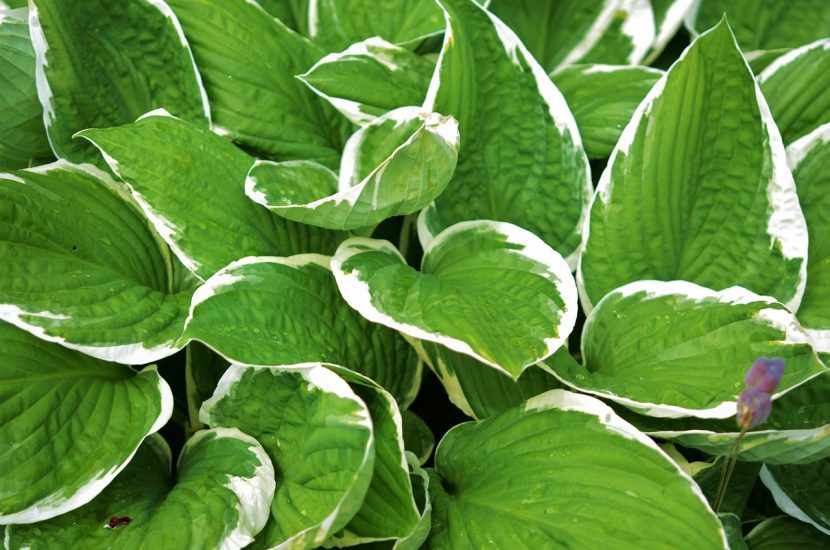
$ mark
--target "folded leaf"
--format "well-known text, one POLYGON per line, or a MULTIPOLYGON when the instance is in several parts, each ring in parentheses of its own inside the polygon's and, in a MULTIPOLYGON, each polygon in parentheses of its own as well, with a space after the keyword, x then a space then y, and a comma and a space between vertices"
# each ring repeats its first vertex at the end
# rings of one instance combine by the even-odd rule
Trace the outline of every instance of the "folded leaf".
POLYGON ((185 380, 188 411, 188 430, 194 431, 204 427, 199 420, 198 414, 202 403, 211 397, 219 381, 229 366, 229 362, 206 346, 197 341, 191 341, 186 348, 185 373, 185 380))
POLYGON ((381 325, 370 323, 343 302, 329 266, 329 258, 317 255, 300 255, 287 258, 262 257, 245 259, 231 264, 209 279, 193 298, 184 337, 203 342, 230 360, 253 365, 280 365, 319 361, 339 364, 371 378, 393 394, 402 408, 406 407, 414 398, 420 385, 421 367, 414 352, 397 333, 381 325))
POLYGON ((444 23, 441 12, 433 1, 415 0, 309 0, 310 23, 309 27, 310 35, 314 41, 329 51, 338 51, 353 43, 372 37, 377 36, 395 44, 408 43, 416 44, 427 36, 441 31, 444 23))
POLYGON ((531 0, 491 0, 490 10, 516 32, 533 55, 549 72, 577 63, 593 62, 602 63, 638 64, 648 51, 655 37, 654 15, 648 0, 564 0, 541 3, 531 0))
POLYGON ((179 456, 177 474, 171 474, 171 451, 161 436, 150 436, 139 449, 132 461, 101 494, 85 506, 56 518, 29 526, 12 525, 6 528, 7 548, 41 550, 72 547, 137 549, 146 548, 240 548, 253 541, 253 536, 264 526, 268 516, 268 506, 274 494, 275 474, 271 462, 257 441, 238 430, 223 428, 198 432, 186 443, 179 456))
POLYGON ((646 67, 600 65, 579 65, 570 67, 550 76, 565 98, 574 116, 588 156, 595 159, 608 157, 616 144, 623 130, 630 120, 637 107, 664 72, 646 67))
POLYGON ((807 463, 830 457, 830 373, 824 373, 774 400, 770 417, 764 424, 742 436, 736 450, 735 444, 740 434, 738 426, 733 418, 720 420, 682 419, 655 419, 627 413, 624 418, 649 435, 656 438, 672 440, 686 447, 694 448, 713 455, 730 456, 737 450, 739 459, 748 462, 763 462, 774 465, 807 463))
POLYGON ((425 113, 416 107, 404 107, 387 113, 354 134, 347 143, 341 167, 338 192, 332 193, 337 177, 322 165, 305 161, 277 163, 257 160, 248 175, 245 186, 248 197, 278 215, 291 220, 329 229, 349 230, 375 225, 390 217, 415 213, 426 206, 444 190, 452 177, 457 158, 459 137, 457 121, 451 117, 425 113))
POLYGON ((830 506, 826 489, 828 476, 830 476, 830 457, 807 464, 793 465, 764 465, 761 470, 760 476, 763 483, 770 492, 779 508, 789 515, 797 519, 810 524, 826 535, 830 535, 830 506))
POLYGON ((400 411, 393 397, 370 379, 349 370, 331 365, 330 369, 347 381, 352 389, 366 405, 371 418, 375 447, 375 460, 371 482, 359 510, 342 531, 331 537, 330 542, 342 547, 362 542, 405 539, 415 531, 422 519, 414 498, 409 466, 405 455, 403 425, 400 411))
POLYGON ((648 416, 669 417, 729 418, 735 416, 737 396, 744 387, 743 375, 758 357, 781 357, 785 362, 786 372, 774 396, 777 397, 828 370, 813 349, 811 340, 789 311, 771 298, 759 296, 737 286, 718 292, 687 282, 640 281, 617 289, 607 295, 589 316, 583 328, 582 351, 585 367, 564 363, 556 365, 552 371, 570 386, 614 401, 648 416))
POLYGON ((204 280, 232 261, 251 255, 288 255, 301 252, 332 252, 345 235, 313 228, 285 220, 252 203, 244 194, 245 176, 255 160, 215 134, 161 112, 154 112, 142 117, 133 124, 112 128, 84 130, 79 135, 91 141, 101 152, 112 170, 125 181, 147 216, 184 265, 204 280))
POLYGON ((695 484, 649 439, 614 414, 610 408, 593 398, 555 389, 487 420, 462 424, 449 431, 439 445, 430 484, 433 508, 433 527, 427 547, 445 549, 496 547, 501 548, 550 548, 554 547, 636 549, 647 547, 686 548, 726 548, 725 532, 695 484))
POLYGON ((131 122, 144 113, 161 107, 188 121, 205 125, 210 120, 207 99, 189 47, 179 24, 169 7, 163 0, 87 0, 83 2, 66 2, 62 0, 30 0, 30 30, 37 60, 38 94, 45 113, 46 131, 56 156, 78 162, 92 162, 103 166, 99 156, 89 144, 72 138, 75 133, 86 128, 115 126, 131 122))
POLYGON ((591 206, 577 278, 583 307, 588 310, 608 292, 628 282, 648 279, 689 281, 717 290, 737 285, 763 295, 770 295, 792 308, 797 308, 804 290, 807 246, 806 228, 781 140, 763 97, 725 21, 699 37, 651 90, 624 131, 602 175, 591 206))
POLYGON ((788 160, 796 183, 799 198, 807 223, 809 238, 809 252, 807 266, 807 283, 802 301, 797 313, 799 321, 814 340, 819 351, 830 351, 830 243, 825 236, 830 229, 830 196, 827 192, 828 181, 826 168, 830 159, 830 123, 821 126, 806 136, 792 143, 787 149, 788 160))
POLYGON ((473 221, 456 224, 438 235, 425 250, 421 273, 409 267, 396 248, 387 241, 354 237, 342 243, 332 261, 332 268, 343 298, 366 319, 393 328, 410 337, 433 342, 469 356, 515 379, 528 367, 552 354, 563 344, 573 328, 576 316, 576 299, 574 281, 563 258, 533 234, 510 224, 488 221, 473 221))
POLYGON ((649 0, 654 14, 656 36, 642 64, 650 64, 657 59, 674 36, 687 16, 688 12, 693 8, 696 0, 649 0))
POLYGON ((412 452, 418 460, 418 464, 422 465, 427 462, 431 455, 435 445, 435 440, 431 430, 424 420, 408 409, 402 412, 402 423, 404 443, 406 450, 412 452))
POLYGON ((533 232, 575 265, 582 222, 592 189, 587 161, 574 120, 564 99, 536 61, 511 30, 472 0, 441 0, 449 22, 441 54, 424 106, 425 110, 455 117, 459 122, 462 139, 456 172, 447 189, 436 200, 437 210, 431 212, 431 221, 427 225, 430 237, 458 221, 487 219, 510 222, 533 232))
POLYGON ((261 5, 267 12, 293 30, 303 35, 308 36, 309 5, 310 0, 257 0, 257 3, 261 5))
POLYGON ((830 123, 830 97, 825 93, 830 85, 830 38, 826 38, 793 50, 778 58, 761 72, 758 79, 762 92, 769 103, 770 111, 787 145, 817 129, 822 124, 830 123))
POLYGON ((358 510, 369 485, 375 461, 375 442, 372 432, 373 424, 366 406, 344 380, 320 364, 295 365, 290 367, 251 367, 235 364, 223 376, 213 397, 202 405, 200 420, 213 427, 234 427, 256 438, 268 453, 279 476, 267 524, 257 537, 254 547, 315 548, 332 534, 345 526, 358 510))
POLYGON ((401 107, 422 104, 435 66, 431 61, 408 50, 390 43, 377 36, 351 45, 341 52, 330 54, 322 58, 304 74, 298 77, 314 91, 356 124, 367 124, 388 111, 401 107))
POLYGON ((0 255, 4 260, 0 266, 0 317, 40 337, 103 359, 128 364, 145 364, 175 353, 193 289, 180 289, 175 286, 173 262, 167 246, 158 238, 122 186, 101 171, 89 165, 74 165, 60 161, 46 166, 0 175, 0 255))
POLYGON ((802 550, 824 550, 830 542, 827 535, 801 521, 795 519, 791 517, 782 515, 766 519, 754 527, 745 538, 747 544, 750 550, 776 550, 788 547, 796 547, 802 550))
POLYGON ((52 154, 46 135, 43 120, 43 110, 38 99, 35 81, 35 56, 29 35, 28 23, 24 20, 26 11, 18 12, 0 12, 0 170, 28 167, 32 163, 39 164, 38 159, 49 159, 52 154))
POLYGON ((214 128, 218 133, 266 156, 282 160, 311 159, 336 167, 346 127, 338 115, 293 77, 309 68, 324 52, 271 16, 256 3, 243 0, 168 0, 180 21, 192 49, 209 97, 214 128))
POLYGON ((0 322, 0 470, 0 524, 39 522, 82 506, 98 495, 128 463, 143 439, 163 426, 173 413, 173 397, 169 387, 153 368, 138 372, 126 366, 108 363, 39 339, 6 323, 0 322))

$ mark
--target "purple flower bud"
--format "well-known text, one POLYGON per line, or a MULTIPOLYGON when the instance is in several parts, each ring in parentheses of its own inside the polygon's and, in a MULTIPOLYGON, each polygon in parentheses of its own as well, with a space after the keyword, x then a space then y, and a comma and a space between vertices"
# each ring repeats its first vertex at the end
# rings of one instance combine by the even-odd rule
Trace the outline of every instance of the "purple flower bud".
POLYGON ((778 358, 769 359, 767 358, 758 358, 747 372, 744 379, 748 387, 754 388, 762 392, 771 393, 778 387, 784 373, 785 365, 782 359, 778 358))
POLYGON ((738 399, 737 408, 737 422, 740 428, 744 431, 751 429, 767 420, 770 414, 771 408, 771 395, 754 387, 749 387, 741 392, 738 399))

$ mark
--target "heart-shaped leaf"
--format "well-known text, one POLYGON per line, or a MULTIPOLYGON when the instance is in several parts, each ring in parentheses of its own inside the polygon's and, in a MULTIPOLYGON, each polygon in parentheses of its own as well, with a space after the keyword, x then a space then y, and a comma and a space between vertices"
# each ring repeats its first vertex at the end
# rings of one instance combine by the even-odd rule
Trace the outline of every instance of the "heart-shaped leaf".
POLYGON ((455 169, 459 143, 458 123, 451 117, 425 113, 416 107, 404 107, 385 114, 356 132, 347 143, 341 166, 339 184, 336 176, 322 165, 309 162, 279 162, 257 161, 248 173, 245 192, 250 198, 278 215, 291 220, 330 229, 348 230, 375 225, 389 217, 416 213, 444 191, 455 169), (334 187, 340 188, 338 192, 332 193, 334 187))
POLYGON ((340 295, 329 265, 329 258, 317 255, 300 255, 288 258, 247 258, 231 264, 209 279, 193 298, 184 338, 200 340, 230 360, 253 365, 280 365, 318 361, 340 364, 369 377, 390 391, 403 408, 413 401, 420 383, 421 367, 414 352, 398 334, 384 326, 368 322, 344 302, 340 295))
POLYGON ((93 162, 103 167, 100 157, 87 142, 71 139, 75 133, 86 128, 115 126, 132 122, 141 115, 154 109, 163 108, 186 120, 206 126, 209 121, 209 106, 187 42, 179 24, 169 6, 162 0, 86 0, 82 2, 66 2, 62 0, 31 0, 30 31, 37 60, 38 94, 45 113, 46 130, 55 155, 77 162, 93 162))
POLYGON ((242 548, 251 542, 267 521, 269 504, 274 495, 275 473, 269 458, 255 439, 235 429, 222 428, 198 432, 187 441, 179 456, 176 475, 171 473, 171 451, 161 436, 152 436, 145 441, 129 464, 101 494, 85 506, 56 518, 29 526, 13 525, 6 529, 6 548, 41 550, 56 548, 242 548))
POLYGON ((704 418, 726 418, 736 415, 738 395, 745 386, 743 378, 747 370, 758 357, 781 357, 786 365, 786 371, 775 396, 779 396, 828 370, 815 353, 810 338, 787 309, 769 297, 762 297, 737 286, 718 292, 684 281, 640 281, 626 285, 607 294, 585 321, 581 346, 585 367, 567 363, 557 364, 552 371, 566 383, 581 390, 610 399, 645 415, 670 418, 688 416, 704 418))
POLYGON ((126 366, 105 362, 39 339, 6 323, 0 322, 0 471, 0 524, 38 522, 72 510, 88 502, 101 492, 128 463, 143 439, 163 426, 173 413, 173 397, 169 387, 153 368, 138 372, 126 366))
POLYGON ((510 224, 488 221, 473 221, 456 224, 438 235, 425 249, 421 273, 409 267, 396 248, 387 241, 354 237, 342 243, 331 263, 341 293, 347 302, 368 320, 391 327, 413 338, 430 341, 467 355, 516 379, 528 367, 554 353, 563 343, 573 328, 576 316, 576 299, 574 282, 565 260, 532 233, 510 224))
POLYGON ((210 101, 213 128, 218 133, 265 156, 281 160, 310 159, 332 166, 336 166, 348 126, 326 103, 320 100, 293 77, 304 71, 325 53, 309 41, 266 13, 257 3, 237 0, 168 0, 180 21, 190 44, 210 101))
POLYGON ((564 99, 542 68, 509 28, 472 0, 440 0, 448 21, 443 47, 424 106, 425 110, 455 117, 459 122, 462 139, 456 172, 448 187, 436 200, 436 210, 430 210, 430 221, 426 224, 427 238, 460 221, 483 219, 511 222, 533 232, 575 265, 582 223, 592 190, 588 164, 574 119, 564 99))
POLYGON ((549 548, 553 547, 638 549, 643 547, 690 548, 727 548, 724 531, 695 483, 672 462, 652 441, 615 415, 610 408, 594 398, 554 389, 490 419, 458 425, 445 435, 438 447, 430 485, 433 502, 433 526, 427 548, 549 548))
POLYGON ((78 134, 97 146, 112 170, 126 182, 147 217, 185 265, 204 280, 232 261, 251 255, 285 255, 302 252, 332 252, 344 235, 290 222, 270 213, 249 200, 244 193, 245 176, 255 160, 215 134, 162 112, 152 112, 130 125, 112 128, 86 130, 78 134))
POLYGON ((795 309, 799 305, 805 284, 807 233, 783 145, 765 101, 725 21, 696 40, 649 93, 626 127, 601 178, 590 210, 577 278, 583 307, 588 309, 613 289, 638 279, 685 280, 718 290, 736 285, 773 297, 795 309))
POLYGON ((372 431, 373 424, 367 407, 344 380, 320 364, 295 365, 290 367, 252 367, 233 364, 220 381, 214 396, 203 404, 200 415, 202 421, 212 427, 235 427, 255 437, 269 455, 279 476, 268 522, 258 537, 254 547, 314 548, 346 525, 357 512, 369 486, 375 461, 375 443, 372 431))
POLYGON ((105 173, 89 165, 74 165, 60 161, 46 166, 0 175, 0 255, 4 260, 0 265, 0 317, 40 337, 103 359, 128 364, 144 364, 172 354, 179 348, 175 343, 180 337, 193 289, 179 289, 169 249, 155 234, 121 184, 115 182, 105 173))
POLYGON ((322 58, 304 74, 298 77, 316 93, 329 102, 344 115, 357 124, 366 124, 387 112, 400 107, 423 104, 435 64, 426 58, 377 37, 373 37, 351 45, 341 52, 330 54, 322 58))

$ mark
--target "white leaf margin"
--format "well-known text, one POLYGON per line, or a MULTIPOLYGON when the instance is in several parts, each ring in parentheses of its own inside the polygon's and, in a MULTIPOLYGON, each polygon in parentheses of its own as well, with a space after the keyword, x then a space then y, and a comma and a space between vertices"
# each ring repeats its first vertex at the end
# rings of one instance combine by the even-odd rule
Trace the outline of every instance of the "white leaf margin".
POLYGON ((776 504, 779 508, 790 516, 801 521, 809 524, 825 534, 830 535, 830 529, 818 523, 799 507, 781 487, 776 480, 775 477, 766 464, 762 466, 759 476, 762 482, 771 493, 776 504))

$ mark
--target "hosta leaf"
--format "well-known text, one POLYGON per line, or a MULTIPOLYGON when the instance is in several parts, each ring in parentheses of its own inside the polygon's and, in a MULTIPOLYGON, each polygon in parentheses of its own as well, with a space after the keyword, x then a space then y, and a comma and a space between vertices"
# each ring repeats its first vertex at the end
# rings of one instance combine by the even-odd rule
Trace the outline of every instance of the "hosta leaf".
POLYGON ((539 3, 533 0, 492 0, 490 10, 515 31, 533 55, 548 72, 576 63, 586 62, 586 56, 591 57, 593 62, 612 63, 639 63, 655 39, 655 26, 653 13, 647 0, 569 0, 539 3))
POLYGON ((407 410, 402 412, 402 423, 404 443, 406 450, 412 452, 416 457, 421 466, 428 460, 431 455, 435 445, 435 440, 431 430, 424 420, 411 411, 407 410))
POLYGON ((696 0, 650 0, 655 20, 655 30, 656 34, 655 39, 647 55, 643 61, 644 64, 650 64, 661 54, 666 46, 672 39, 683 22, 689 11, 693 6, 696 0))
POLYGON ((171 474, 171 451, 161 436, 150 436, 139 449, 132 461, 101 494, 86 506, 50 520, 29 526, 8 526, 6 534, 7 548, 41 550, 52 548, 240 548, 251 542, 268 518, 268 506, 274 494, 274 469, 268 457, 255 439, 237 430, 223 428, 197 432, 184 446, 178 460, 177 474, 171 474))
POLYGON ((193 298, 184 337, 201 341, 231 360, 252 365, 277 365, 319 361, 340 364, 369 377, 391 392, 403 408, 415 398, 420 382, 421 368, 413 351, 399 335, 386 327, 368 322, 343 301, 329 266, 329 258, 317 255, 300 255, 288 258, 262 257, 245 259, 231 264, 208 280, 193 298))
POLYGON ((319 364, 296 365, 292 367, 252 367, 235 364, 230 367, 221 380, 214 396, 202 405, 200 420, 213 427, 234 427, 257 438, 271 458, 278 480, 268 522, 252 548, 281 547, 299 549, 316 547, 330 535, 344 527, 359 509, 370 482, 375 461, 375 443, 372 433, 373 424, 366 406, 343 379, 319 364))
POLYGON ((26 8, 28 5, 28 0, 0 0, 0 9, 7 7, 12 9, 17 8, 26 8))
POLYGON ((753 72, 753 74, 759 75, 765 69, 774 61, 786 53, 792 50, 791 48, 779 48, 781 49, 769 50, 761 50, 753 52, 748 52, 744 54, 744 56, 753 72))
POLYGON ((377 36, 395 44, 408 43, 415 43, 426 36, 443 30, 444 22, 441 11, 434 1, 416 0, 309 0, 310 26, 309 32, 313 40, 329 51, 339 51, 351 44, 368 38, 377 36))
POLYGON ((590 158, 605 158, 609 156, 624 129, 637 107, 664 72, 646 67, 600 65, 577 65, 565 69, 550 76, 566 99, 575 119, 587 153, 590 158))
POLYGON ((783 548, 798 548, 802 550, 825 550, 830 542, 830 538, 818 530, 800 521, 788 516, 776 516, 762 521, 750 531, 745 540, 750 550, 779 550, 783 548))
POLYGON ((310 0, 257 0, 258 4, 274 17, 278 19, 287 26, 293 30, 307 36, 308 32, 309 6, 310 0))
POLYGON ((315 92, 330 103, 355 124, 366 124, 385 113, 396 108, 423 103, 435 66, 433 62, 408 50, 390 43, 377 36, 351 45, 342 52, 330 54, 321 59, 304 74, 298 77, 315 92))
POLYGON ((180 290, 173 285, 173 270, 169 250, 157 237, 124 190, 106 174, 89 165, 74 165, 61 161, 41 167, 0 175, 0 255, 4 260, 0 266, 0 317, 40 337, 103 359, 129 364, 148 363, 172 354, 179 348, 175 343, 181 334, 192 290, 180 290))
POLYGON ((18 12, 0 12, 0 170, 28 167, 32 163, 38 164, 37 160, 50 158, 52 154, 47 138, 43 122, 43 110, 38 100, 35 82, 35 56, 29 36, 28 23, 24 20, 26 11, 18 12), (15 17, 20 14, 21 20, 15 17))
POLYGON ((827 481, 830 477, 830 457, 806 464, 763 465, 760 475, 761 480, 770 492, 779 508, 789 515, 804 522, 809 523, 826 535, 830 535, 830 503, 827 491, 827 481))
MULTIPOLYGON (((431 343, 423 342, 422 348, 430 366, 444 387, 451 402, 467 415, 476 419, 487 418, 519 404, 531 397, 562 386, 554 376, 537 366, 529 366, 516 381, 468 356, 431 343)), ((547 362, 569 353, 564 345, 547 362)))
POLYGON ((396 248, 387 241, 353 237, 342 244, 332 260, 332 268, 343 298, 367 319, 393 328, 411 337, 436 343, 469 356, 515 379, 529 366, 553 354, 563 343, 573 328, 576 316, 576 298, 574 281, 563 258, 533 234, 510 224, 488 221, 473 221, 456 224, 438 235, 425 250, 421 273, 409 267, 396 248))
POLYGON ((250 201, 244 194, 244 182, 248 169, 254 164, 254 159, 215 134, 161 112, 148 114, 132 124, 114 128, 84 130, 80 135, 94 143, 101 151, 113 171, 126 182, 147 216, 184 264, 204 280, 232 261, 251 255, 287 255, 300 252, 331 252, 344 236, 284 220, 250 201))
POLYGON ((37 522, 67 512, 88 502, 104 489, 129 461, 143 439, 163 426, 172 414, 173 398, 169 387, 153 368, 138 372, 128 367, 105 362, 39 339, 6 323, 0 322, 0 467, 3 473, 0 479, 0 524, 37 522))
POLYGON ((343 124, 336 113, 293 77, 309 68, 324 52, 268 14, 255 3, 242 0, 169 0, 190 43, 210 100, 214 129, 219 133, 251 149, 281 160, 312 159, 336 167, 342 145, 343 124))
POLYGON ((387 113, 354 134, 347 143, 341 168, 338 192, 331 193, 337 177, 322 165, 302 161, 278 163, 258 160, 249 173, 246 182, 246 193, 254 201, 287 219, 331 229, 348 230, 374 225, 389 217, 414 213, 426 206, 445 189, 452 176, 457 159, 459 137, 457 121, 451 117, 425 113, 416 107, 404 107, 387 113))
POLYGON ((366 405, 371 418, 375 447, 375 460, 372 479, 361 507, 343 530, 332 538, 331 542, 344 546, 364 542, 405 538, 415 531, 421 519, 414 497, 407 460, 405 456, 403 426, 400 412, 393 397, 370 379, 343 368, 332 366, 329 368, 347 381, 352 389, 366 405))
POLYGON ((822 0, 790 0, 786 2, 775 0, 761 0, 753 2, 730 0, 700 0, 689 14, 688 25, 692 31, 701 32, 716 24, 726 14, 741 49, 747 52, 800 46, 827 36, 830 25, 830 4, 822 0))
POLYGON ((182 118, 206 125, 210 114, 207 100, 189 48, 178 22, 167 4, 162 0, 87 0, 83 2, 66 2, 62 0, 30 0, 30 31, 37 58, 38 94, 45 113, 44 118, 50 143, 57 156, 77 162, 102 163, 94 148, 84 141, 71 139, 75 133, 86 128, 114 126, 131 122, 144 113, 162 107, 182 118))
MULTIPOLYGON (((807 463, 830 456, 830 373, 824 373, 774 400, 770 417, 764 424, 742 436, 737 448, 740 460, 773 464, 807 463)), ((698 449, 708 454, 726 456, 732 455, 736 450, 735 443, 741 433, 734 419, 702 421, 698 419, 651 419, 627 414, 625 418, 652 437, 672 440, 686 447, 698 449)))
POLYGON ((459 121, 462 142, 455 176, 446 190, 438 198, 428 226, 430 236, 459 221, 485 219, 510 222, 532 231, 574 264, 579 243, 582 219, 591 193, 589 169, 574 120, 564 99, 539 65, 511 30, 471 0, 441 0, 449 22, 439 62, 425 104, 425 110, 453 116, 459 121))
POLYGON ((805 285, 807 233, 780 137, 757 85, 724 21, 715 28, 700 36, 652 89, 624 131, 601 178, 591 206, 577 279, 584 308, 589 308, 607 293, 627 282, 646 279, 685 280, 718 290, 738 284, 759 294, 770 295, 796 309, 805 285))
POLYGON ((821 126, 806 136, 791 144, 787 149, 788 160, 796 182, 798 195, 809 229, 809 251, 807 267, 807 283, 802 301, 797 313, 800 322, 813 338, 819 351, 830 351, 830 241, 825 237, 830 229, 830 195, 827 191, 830 184, 827 168, 830 157, 830 123, 821 126))
POLYGON ((194 431, 202 427, 198 417, 201 404, 212 396, 219 381, 229 366, 229 362, 206 346, 197 341, 192 341, 186 346, 185 379, 187 398, 189 430, 194 431))
POLYGON ((775 396, 779 396, 827 370, 814 351, 811 340, 787 309, 768 297, 759 296, 737 286, 718 292, 683 281, 640 281, 624 286, 606 295, 585 322, 582 345, 585 367, 562 363, 554 372, 568 384, 586 392, 602 396, 650 416, 673 418, 687 416, 706 418, 725 418, 736 415, 737 396, 745 386, 743 376, 757 357, 781 357, 786 363, 786 372, 775 396))
POLYGON ((433 501, 433 526, 427 548, 542 548, 561 547, 633 549, 647 547, 686 548, 727 548, 723 529, 697 487, 652 441, 615 415, 611 409, 594 398, 555 389, 487 420, 462 424, 449 431, 439 445, 430 484, 433 501))
MULTIPOLYGON (((786 144, 789 144, 815 130, 821 125, 830 122, 830 98, 826 92, 830 84, 830 37, 796 49, 778 58, 761 73, 758 78, 762 91, 769 104, 770 110, 786 144)), ((827 34, 830 34, 829 25, 827 34)))

